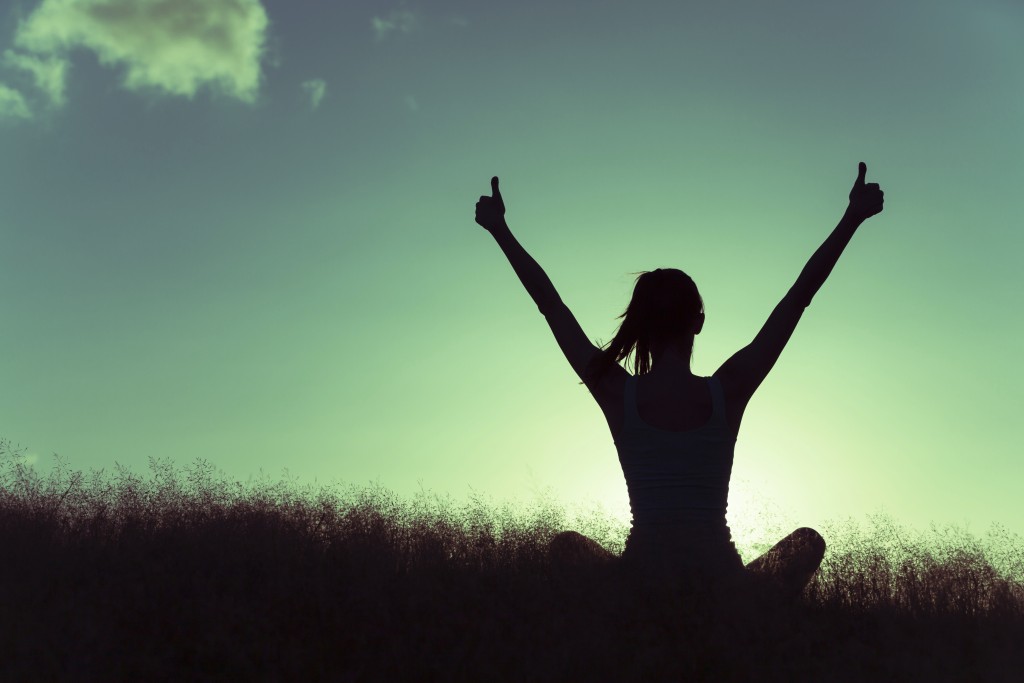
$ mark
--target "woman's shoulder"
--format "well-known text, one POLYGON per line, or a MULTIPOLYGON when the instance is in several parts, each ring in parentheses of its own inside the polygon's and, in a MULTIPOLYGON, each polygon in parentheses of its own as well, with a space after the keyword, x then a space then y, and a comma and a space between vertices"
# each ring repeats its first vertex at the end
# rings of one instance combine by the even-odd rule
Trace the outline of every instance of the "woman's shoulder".
POLYGON ((613 399, 617 396, 621 400, 627 381, 634 376, 616 363, 603 372, 599 377, 586 383, 587 387, 600 404, 605 399, 613 399))
POLYGON ((632 375, 619 365, 614 364, 596 380, 587 381, 586 385, 604 415, 614 439, 619 432, 624 418, 624 395, 626 383, 632 375))

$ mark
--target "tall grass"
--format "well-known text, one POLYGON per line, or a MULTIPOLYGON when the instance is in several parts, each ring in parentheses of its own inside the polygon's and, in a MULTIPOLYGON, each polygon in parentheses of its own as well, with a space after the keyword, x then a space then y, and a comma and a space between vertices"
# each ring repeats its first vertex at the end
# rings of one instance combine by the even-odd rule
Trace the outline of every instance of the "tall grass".
POLYGON ((618 553, 625 530, 616 521, 597 515, 571 518, 560 505, 543 501, 524 507, 498 505, 478 497, 462 502, 425 493, 403 500, 383 487, 301 486, 289 481, 232 482, 201 460, 181 470, 167 462, 152 461, 146 478, 119 467, 112 473, 74 471, 61 462, 43 477, 3 440, 0 445, 0 680, 290 680, 649 681, 653 680, 1024 681, 1024 542, 999 528, 982 539, 952 528, 913 533, 884 518, 874 517, 867 526, 844 522, 824 531, 830 545, 821 569, 795 606, 694 592, 683 586, 642 585, 626 579, 615 563, 568 567, 553 563, 546 546, 556 533, 573 527, 618 553))

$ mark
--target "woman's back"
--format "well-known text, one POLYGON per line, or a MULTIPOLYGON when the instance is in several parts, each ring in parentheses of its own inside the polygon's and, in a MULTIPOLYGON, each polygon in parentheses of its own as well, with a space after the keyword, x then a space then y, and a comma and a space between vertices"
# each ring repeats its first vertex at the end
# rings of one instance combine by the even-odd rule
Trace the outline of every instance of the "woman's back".
POLYGON ((699 398, 709 402, 710 406, 698 405, 696 409, 676 422, 688 424, 690 428, 670 430, 649 423, 638 411, 638 394, 642 377, 632 376, 626 380, 623 402, 623 423, 615 441, 634 509, 634 524, 661 525, 688 522, 724 522, 728 486, 736 437, 726 425, 722 388, 717 378, 698 378, 705 388, 699 398))
MULTIPOLYGON (((645 375, 634 375, 630 378, 635 385, 636 397, 636 405, 640 418, 644 423, 665 431, 682 432, 695 429, 704 425, 712 416, 714 406, 712 392, 706 377, 673 373, 673 375, 651 372, 645 375)), ((623 384, 623 397, 627 386, 623 384)))
POLYGON ((663 563, 676 567, 709 570, 718 573, 741 569, 742 564, 733 544, 726 521, 727 498, 736 435, 727 423, 723 390, 718 378, 691 377, 692 381, 678 381, 674 386, 643 381, 649 376, 628 376, 623 383, 621 424, 614 435, 620 463, 626 481, 632 514, 632 526, 624 557, 635 561, 663 563))

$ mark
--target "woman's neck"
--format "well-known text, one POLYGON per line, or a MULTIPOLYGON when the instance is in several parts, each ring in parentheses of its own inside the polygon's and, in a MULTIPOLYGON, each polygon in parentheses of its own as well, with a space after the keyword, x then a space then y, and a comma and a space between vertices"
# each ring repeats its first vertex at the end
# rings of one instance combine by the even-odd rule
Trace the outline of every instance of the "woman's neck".
POLYGON ((656 372, 660 375, 670 375, 674 376, 687 375, 693 375, 690 366, 690 359, 688 355, 685 356, 676 349, 672 348, 664 351, 654 356, 652 360, 651 372, 656 372))

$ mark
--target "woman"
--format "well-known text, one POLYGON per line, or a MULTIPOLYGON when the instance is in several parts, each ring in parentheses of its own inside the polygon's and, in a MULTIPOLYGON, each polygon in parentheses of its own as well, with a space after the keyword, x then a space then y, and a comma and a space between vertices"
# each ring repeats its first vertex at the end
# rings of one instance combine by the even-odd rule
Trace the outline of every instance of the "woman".
MULTIPOLYGON (((732 541, 725 517, 734 446, 745 407, 778 358, 801 317, 861 223, 883 210, 883 193, 878 184, 865 182, 866 165, 861 161, 846 211, 836 227, 813 255, 752 342, 729 358, 710 378, 695 376, 690 369, 693 341, 704 325, 703 303, 694 282, 679 269, 658 269, 640 274, 616 336, 602 349, 592 344, 539 265, 516 240, 504 219, 505 208, 496 177, 491 179, 492 197, 482 196, 476 206, 476 222, 492 234, 546 320, 567 360, 601 407, 612 434, 627 484, 633 521, 622 559, 629 565, 685 577, 720 578, 748 576, 766 579, 791 598, 800 593, 821 562, 825 544, 818 532, 802 527, 744 568, 732 541), (635 353, 632 376, 617 363, 635 353)), ((608 554, 599 545, 575 532, 566 532, 553 539, 551 553, 563 562, 608 554)))

